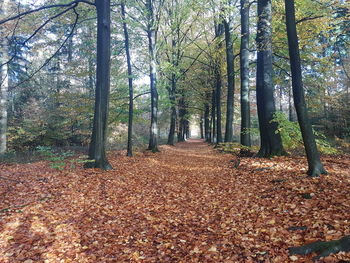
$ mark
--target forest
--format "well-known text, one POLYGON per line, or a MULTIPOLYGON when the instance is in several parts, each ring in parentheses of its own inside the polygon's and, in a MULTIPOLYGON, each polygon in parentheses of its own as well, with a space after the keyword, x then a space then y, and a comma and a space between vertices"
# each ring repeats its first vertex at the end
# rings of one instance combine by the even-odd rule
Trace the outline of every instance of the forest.
POLYGON ((225 262, 350 262, 350 2, 345 0, 127 0, 0 0, 0 262, 225 262))

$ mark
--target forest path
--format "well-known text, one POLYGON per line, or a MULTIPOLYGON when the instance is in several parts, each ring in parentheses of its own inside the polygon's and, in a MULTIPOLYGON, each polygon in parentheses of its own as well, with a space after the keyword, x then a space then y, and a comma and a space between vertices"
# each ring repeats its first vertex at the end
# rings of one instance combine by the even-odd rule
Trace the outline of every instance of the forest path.
MULTIPOLYGON (((301 175, 303 159, 294 159, 283 157, 269 160, 242 158, 239 168, 233 168, 232 155, 219 153, 201 140, 190 140, 174 146, 160 146, 161 152, 155 154, 148 152, 136 154, 133 158, 115 154, 109 156, 114 170, 105 172, 97 169, 86 170, 78 168, 59 171, 49 168, 45 162, 23 165, 0 165, 2 175, 22 182, 9 182, 5 185, 1 184, 0 209, 11 207, 0 212, 0 262, 141 262, 226 262, 290 262, 286 247, 303 244, 307 240, 334 238, 346 234, 350 228, 348 217, 350 182, 347 164, 342 162, 326 168, 331 172, 337 172, 332 176, 326 176, 321 179, 308 179, 301 175), (306 193, 313 193, 313 199, 305 199, 301 196, 306 193), (286 230, 296 226, 306 226, 300 230, 286 230)), ((300 262, 308 262, 304 256, 300 262)))

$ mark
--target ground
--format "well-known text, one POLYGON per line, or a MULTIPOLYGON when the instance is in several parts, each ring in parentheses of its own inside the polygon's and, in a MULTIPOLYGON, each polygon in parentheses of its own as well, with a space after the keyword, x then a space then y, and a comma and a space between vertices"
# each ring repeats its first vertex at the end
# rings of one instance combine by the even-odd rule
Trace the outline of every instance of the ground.
MULTIPOLYGON (((30 164, 0 164, 0 263, 63 262, 198 262, 312 262, 312 256, 288 256, 288 247, 297 246, 318 240, 333 240, 350 234, 350 158, 323 157, 324 164, 329 174, 320 178, 307 178, 305 174, 307 166, 304 158, 281 157, 270 159, 242 158, 238 164, 235 156, 221 153, 199 140, 191 140, 174 146, 160 146, 161 153, 139 153, 133 158, 125 157, 123 153, 111 153, 109 158, 115 170, 105 172, 97 169, 71 168, 61 171, 49 167, 47 161, 30 164)), ((318 262, 338 262, 337 258, 350 261, 350 254, 339 254, 323 259, 318 262)))

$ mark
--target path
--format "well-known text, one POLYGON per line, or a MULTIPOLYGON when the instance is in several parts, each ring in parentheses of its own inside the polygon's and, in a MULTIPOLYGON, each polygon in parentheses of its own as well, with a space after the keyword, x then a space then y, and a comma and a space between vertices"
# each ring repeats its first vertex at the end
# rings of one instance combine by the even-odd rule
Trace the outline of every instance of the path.
POLYGON ((28 206, 4 214, 0 219, 0 262, 77 262, 214 262, 288 262, 287 247, 320 237, 318 231, 326 231, 324 227, 327 223, 342 235, 349 227, 342 212, 349 204, 341 204, 332 198, 327 198, 327 180, 313 180, 300 182, 300 175, 296 175, 292 182, 286 171, 295 169, 295 163, 290 163, 285 158, 280 166, 278 162, 247 159, 242 160, 239 168, 233 168, 231 155, 219 153, 200 140, 190 140, 174 147, 162 146, 160 154, 144 153, 131 158, 120 155, 110 159, 115 170, 106 172, 78 169, 60 172, 47 169, 45 162, 25 166, 10 167, 20 172, 18 178, 26 179, 28 183, 11 185, 9 189, 3 189, 3 200, 13 207, 27 202, 28 206), (287 227, 305 225, 317 231, 302 231, 290 232, 287 227), (321 196, 307 201, 301 197, 301 193, 311 191, 321 196), (266 171, 255 170, 261 166, 273 168, 266 171), (333 215, 337 215, 338 222, 335 226, 333 215), (321 188, 325 196, 318 192, 316 186, 321 188), (315 219, 320 225, 313 226, 315 219))

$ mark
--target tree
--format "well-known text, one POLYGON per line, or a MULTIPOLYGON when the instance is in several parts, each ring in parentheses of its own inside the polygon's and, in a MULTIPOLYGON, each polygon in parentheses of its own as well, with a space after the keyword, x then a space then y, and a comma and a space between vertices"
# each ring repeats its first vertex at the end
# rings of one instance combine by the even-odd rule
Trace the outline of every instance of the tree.
MULTIPOLYGON (((215 89, 215 97, 216 119, 216 143, 220 143, 223 141, 222 138, 222 126, 221 122, 222 118, 221 113, 221 95, 222 91, 221 68, 221 64, 220 53, 218 53, 214 63, 214 67, 215 89)), ((215 36, 218 50, 220 50, 222 46, 220 37, 221 37, 224 32, 224 27, 222 23, 217 23, 219 24, 215 24, 215 36)))
POLYGON ((157 30, 158 29, 154 7, 154 1, 150 0, 146 0, 147 25, 147 34, 148 42, 149 60, 150 58, 149 65, 150 86, 151 96, 151 115, 150 136, 148 149, 154 152, 159 152, 158 145, 158 102, 157 79, 157 69, 156 52, 157 30))
MULTIPOLYGON (((8 62, 9 58, 8 53, 9 53, 8 46, 9 48, 9 43, 4 30, 1 30, 0 33, 1 42, 0 47, 0 53, 1 51, 0 58, 0 99, 0 155, 4 154, 7 149, 7 113, 8 97, 9 77, 8 62)), ((2 15, 6 16, 8 12, 10 0, 4 0, 1 5, 2 15)))
POLYGON ((229 0, 228 7, 228 18, 223 19, 224 28, 225 32, 226 54, 227 74, 227 108, 226 115, 225 138, 225 142, 233 142, 233 127, 234 105, 235 79, 234 64, 233 40, 232 35, 232 17, 230 9, 232 3, 229 0))
POLYGON ((126 22, 125 3, 125 1, 123 0, 121 2, 121 12, 123 23, 124 40, 127 64, 128 79, 129 93, 129 104, 128 125, 128 135, 127 152, 127 156, 131 156, 133 155, 132 150, 132 145, 133 139, 132 141, 133 127, 133 102, 134 96, 132 70, 131 59, 129 47, 129 37, 128 30, 126 22))
POLYGON ((307 173, 309 176, 314 177, 327 173, 322 164, 320 158, 312 128, 308 115, 307 106, 305 102, 302 78, 301 65, 299 51, 298 39, 296 27, 295 14, 294 0, 285 0, 286 24, 287 30, 289 51, 292 79, 292 84, 294 103, 296 110, 299 124, 301 131, 309 167, 307 173))
POLYGON ((112 167, 109 163, 106 156, 106 144, 107 136, 108 114, 109 96, 110 84, 110 0, 96 0, 97 20, 97 56, 96 79, 95 102, 95 106, 93 126, 89 151, 89 159, 93 160, 93 162, 87 164, 87 167, 91 167, 100 168, 106 170, 112 169, 112 167))
POLYGON ((240 100, 241 104, 241 124, 240 141, 242 145, 247 146, 251 146, 250 137, 250 116, 249 93, 249 12, 250 6, 249 1, 245 0, 241 0, 240 6, 241 20, 241 37, 240 58, 240 62, 241 92, 241 96, 240 100))
POLYGON ((256 39, 258 52, 257 53, 257 63, 256 84, 257 102, 260 136, 261 143, 258 155, 260 157, 267 157, 286 154, 282 145, 282 141, 280 135, 277 131, 277 123, 271 121, 275 112, 274 89, 272 75, 272 29, 271 25, 272 19, 272 11, 271 0, 258 0, 258 18, 257 35, 256 39))

